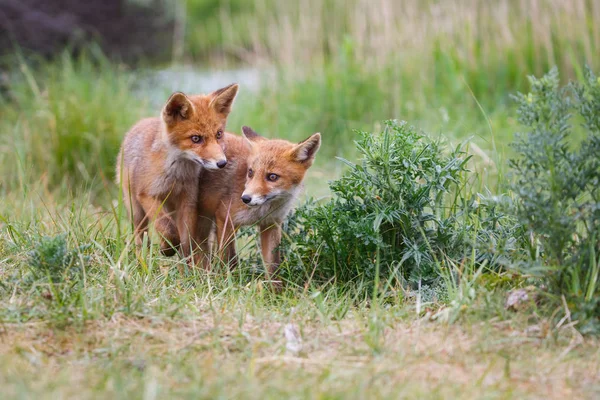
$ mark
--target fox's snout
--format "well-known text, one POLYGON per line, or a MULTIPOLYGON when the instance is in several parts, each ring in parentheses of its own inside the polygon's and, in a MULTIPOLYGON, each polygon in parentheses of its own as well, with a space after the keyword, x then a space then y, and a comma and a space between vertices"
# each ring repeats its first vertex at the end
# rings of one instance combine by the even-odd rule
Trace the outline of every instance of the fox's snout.
POLYGON ((212 170, 222 169, 227 165, 228 161, 221 146, 218 145, 206 148, 205 148, 195 154, 203 161, 201 163, 204 168, 212 170))
POLYGON ((266 197, 264 196, 247 194, 244 192, 241 197, 242 202, 247 205, 250 206, 259 206, 265 203, 266 201, 266 197))
POLYGON ((225 158, 218 160, 208 159, 203 160, 202 164, 205 168, 214 170, 223 168, 227 165, 227 161, 228 162, 226 158, 225 158))
POLYGON ((241 196, 241 199, 243 203, 249 206, 257 206, 263 204, 265 201, 265 196, 260 195, 256 193, 253 189, 248 187, 248 184, 241 196))
POLYGON ((280 193, 277 191, 272 191, 266 194, 260 194, 244 191, 242 194, 241 199, 243 203, 249 206, 259 206, 279 196, 280 193))

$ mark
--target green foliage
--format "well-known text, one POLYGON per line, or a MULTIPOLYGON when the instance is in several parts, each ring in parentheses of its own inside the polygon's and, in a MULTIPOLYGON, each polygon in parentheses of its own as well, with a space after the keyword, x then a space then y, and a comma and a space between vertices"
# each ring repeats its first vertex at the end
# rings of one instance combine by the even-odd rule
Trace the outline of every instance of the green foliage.
MULTIPOLYGON (((598 257, 600 250, 600 80, 587 68, 583 80, 560 88, 558 70, 554 69, 541 79, 530 77, 531 93, 517 95, 519 121, 527 128, 527 134, 519 136, 514 146, 519 156, 511 161, 514 178, 513 189, 518 198, 517 207, 518 216, 536 238, 530 249, 531 260, 537 264, 546 264, 540 270, 551 291, 577 299, 575 305, 590 311, 589 305, 581 305, 592 301, 599 295, 600 285, 598 278, 598 257), (574 133, 579 129, 583 129, 586 136, 581 144, 574 144, 574 133)), ((600 310, 596 301, 593 314, 600 317, 600 310)))
POLYGON ((389 121, 380 135, 362 132, 356 146, 363 160, 360 164, 347 163, 350 169, 339 179, 330 184, 334 199, 324 204, 309 204, 299 209, 288 224, 288 235, 293 239, 288 248, 292 276, 312 276, 319 281, 326 281, 332 278, 339 283, 356 281, 367 282, 387 281, 437 283, 441 281, 443 268, 449 268, 449 263, 469 262, 491 266, 500 263, 507 252, 515 251, 516 246, 510 221, 497 210, 496 202, 472 195, 467 188, 469 184, 466 166, 469 158, 460 146, 447 153, 441 142, 430 139, 407 124, 389 121))
POLYGON ((44 306, 44 310, 52 316, 53 324, 57 327, 64 327, 71 324, 79 313, 78 304, 81 300, 82 286, 85 279, 85 270, 90 261, 90 254, 92 250, 92 246, 88 244, 70 245, 66 233, 50 236, 37 236, 29 240, 22 240, 21 245, 31 248, 26 255, 26 263, 27 269, 18 274, 14 274, 8 282, 18 283, 20 290, 30 293, 37 302, 44 306))

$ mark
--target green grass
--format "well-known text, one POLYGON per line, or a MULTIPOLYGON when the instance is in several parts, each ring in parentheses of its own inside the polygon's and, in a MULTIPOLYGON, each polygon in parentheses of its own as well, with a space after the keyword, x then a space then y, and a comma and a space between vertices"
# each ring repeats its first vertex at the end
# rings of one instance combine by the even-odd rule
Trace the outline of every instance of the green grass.
POLYGON ((300 299, 297 312, 292 318, 282 312, 286 305, 273 307, 251 304, 256 310, 248 312, 239 306, 215 302, 220 308, 213 313, 208 304, 199 301, 196 306, 205 317, 194 316, 193 320, 117 315, 110 320, 96 321, 78 329, 54 331, 38 324, 6 324, 10 331, 4 335, 14 346, 1 354, 0 380, 5 398, 149 398, 174 397, 211 399, 218 398, 416 398, 522 398, 529 397, 562 398, 566 396, 593 398, 598 395, 597 372, 598 342, 590 341, 574 349, 569 347, 569 335, 560 334, 558 342, 528 333, 525 326, 517 324, 446 326, 407 316, 403 309, 389 309, 380 322, 380 354, 373 353, 373 316, 365 311, 343 321, 323 322, 310 300, 300 299), (306 356, 285 355, 284 325, 295 323, 301 329, 306 356), (240 324, 240 315, 245 315, 247 320, 240 324))
POLYGON ((456 397, 470 398, 491 397, 593 397, 598 395, 598 340, 584 339, 567 323, 558 324, 547 311, 530 304, 528 311, 515 314, 503 309, 504 292, 509 276, 484 277, 469 274, 470 286, 461 288, 470 293, 466 298, 456 297, 457 304, 421 304, 417 293, 386 302, 370 301, 336 287, 288 287, 282 294, 274 295, 260 278, 243 268, 230 274, 218 271, 179 276, 175 261, 161 257, 155 249, 137 259, 130 246, 131 236, 126 230, 119 234, 119 223, 126 226, 122 216, 91 206, 86 198, 63 199, 52 203, 40 196, 44 188, 31 186, 29 197, 14 192, 2 206, 2 215, 11 217, 1 228, 0 269, 0 380, 5 398, 40 397, 115 398, 149 398, 172 396, 191 398, 239 397, 244 398, 339 398, 456 397), (31 248, 40 248, 41 237, 53 237, 64 234, 64 248, 76 251, 84 267, 80 276, 71 274, 52 289, 49 279, 32 277, 31 248), (301 349, 287 350, 286 324, 294 325, 302 341, 301 349), (55 289, 69 296, 58 298, 55 289))
MULTIPOLYGON (((468 265, 449 263, 447 274, 448 298, 429 302, 425 289, 397 286, 382 295, 353 286, 319 284, 308 279, 305 285, 290 284, 281 295, 272 293, 256 266, 257 252, 253 239, 240 243, 241 267, 230 274, 218 268, 208 275, 198 270, 181 277, 176 266, 183 261, 161 257, 156 246, 138 253, 134 250, 131 230, 113 184, 102 176, 110 176, 112 162, 93 157, 92 151, 80 153, 100 168, 92 180, 64 166, 54 166, 64 179, 44 179, 42 163, 52 163, 56 148, 31 156, 28 139, 40 136, 17 136, 25 119, 14 102, 3 104, 11 118, 3 126, 14 126, 2 137, 17 139, 25 160, 41 159, 24 164, 16 171, 3 162, 4 171, 13 178, 3 185, 0 219, 0 381, 5 397, 149 398, 172 395, 191 398, 240 397, 356 398, 425 397, 559 397, 567 395, 591 398, 598 395, 598 344, 596 339, 582 339, 567 309, 552 302, 528 303, 520 313, 508 312, 503 305, 507 290, 528 285, 530 277, 501 272, 483 274, 468 265), (286 351, 285 324, 294 324, 304 342, 299 353, 286 351)), ((93 75, 128 82, 128 73, 106 64, 100 76, 95 64, 81 59, 79 64, 64 59, 57 65, 70 73, 58 74, 67 86, 93 75)), ((66 131, 74 135, 83 126, 95 126, 101 121, 114 122, 107 130, 117 144, 124 119, 110 117, 116 109, 110 96, 102 96, 108 111, 96 105, 85 125, 70 117, 61 118, 66 131), (66 129, 72 120, 78 122, 73 130, 66 129)), ((57 90, 61 97, 47 93, 47 99, 38 103, 45 110, 60 110, 70 104, 86 110, 87 90, 75 87, 67 95, 56 83, 39 78, 41 90, 57 90)), ((344 139, 338 135, 337 141, 326 142, 320 166, 309 172, 309 195, 324 189, 323 181, 336 176, 327 165, 337 165, 329 155, 342 150, 335 146, 344 139)), ((35 92, 18 82, 23 100, 35 92)), ((480 109, 474 108, 473 120, 486 120, 480 109)), ((134 97, 125 90, 121 107, 134 97)), ((478 176, 484 186, 490 182, 483 174, 478 176)))
POLYGON ((268 135, 300 140, 317 131, 323 134, 323 152, 326 157, 341 155, 352 158, 356 136, 354 130, 378 131, 383 120, 395 118, 410 121, 420 128, 435 135, 439 135, 456 143, 471 138, 494 161, 501 163, 509 150, 507 144, 511 142, 514 132, 517 128, 513 105, 508 98, 509 88, 483 98, 478 98, 472 93, 470 84, 460 72, 446 78, 455 84, 455 88, 448 88, 444 82, 440 83, 415 81, 410 71, 404 71, 402 64, 395 64, 381 71, 372 72, 357 64, 340 59, 320 70, 314 69, 302 77, 290 75, 284 70, 280 71, 274 83, 267 86, 257 94, 246 95, 242 92, 238 105, 231 118, 231 126, 237 126, 243 123, 252 126, 268 135))
POLYGON ((220 66, 242 65, 275 68, 278 76, 268 78, 269 86, 240 105, 246 112, 232 116, 233 125, 248 124, 273 135, 300 139, 316 131, 323 132, 324 148, 328 155, 352 156, 352 129, 379 130, 374 124, 389 118, 406 120, 433 134, 440 133, 454 141, 473 136, 476 144, 500 169, 509 151, 506 147, 517 127, 513 106, 507 94, 527 90, 527 74, 541 75, 554 66, 560 67, 563 80, 583 78, 583 66, 599 67, 593 49, 600 45, 600 32, 592 22, 600 17, 600 7, 586 0, 552 0, 547 2, 504 0, 493 2, 478 0, 443 2, 413 0, 401 2, 379 0, 372 8, 359 1, 320 0, 292 3, 267 0, 258 2, 191 0, 187 4, 185 47, 188 60, 220 66))

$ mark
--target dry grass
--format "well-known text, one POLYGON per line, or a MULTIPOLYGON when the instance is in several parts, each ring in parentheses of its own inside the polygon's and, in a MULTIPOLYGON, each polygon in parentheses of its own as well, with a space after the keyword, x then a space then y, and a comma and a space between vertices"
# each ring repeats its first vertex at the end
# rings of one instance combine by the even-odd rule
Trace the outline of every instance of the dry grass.
POLYGON ((536 337, 521 322, 481 323, 452 326, 396 316, 393 310, 382 313, 381 351, 374 351, 370 344, 373 313, 352 312, 343 321, 327 322, 300 315, 287 316, 279 310, 261 309, 240 324, 237 311, 225 307, 216 315, 206 312, 185 319, 138 318, 116 314, 111 319, 88 322, 82 327, 55 331, 43 323, 5 324, 0 332, 0 383, 6 398, 25 396, 40 398, 107 398, 111 397, 160 398, 168 394, 196 398, 238 397, 247 398, 279 397, 314 398, 413 398, 417 397, 440 398, 456 397, 467 398, 591 398, 600 393, 600 352, 597 339, 581 342, 574 348, 568 346, 568 338, 536 337), (285 323, 294 323, 300 330, 304 346, 299 354, 286 354, 285 323))

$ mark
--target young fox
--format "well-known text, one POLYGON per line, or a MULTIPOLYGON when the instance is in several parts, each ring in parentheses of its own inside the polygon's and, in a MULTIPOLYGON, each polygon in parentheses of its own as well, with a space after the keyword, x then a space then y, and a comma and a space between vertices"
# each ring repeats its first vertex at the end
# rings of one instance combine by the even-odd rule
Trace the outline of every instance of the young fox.
POLYGON ((223 261, 233 266, 236 262, 235 240, 235 230, 240 226, 258 224, 260 232, 262 256, 269 275, 273 274, 280 263, 280 255, 277 249, 281 240, 281 224, 291 209, 294 201, 301 189, 305 173, 312 164, 321 142, 321 137, 318 132, 298 144, 282 140, 269 140, 259 135, 248 127, 242 127, 244 137, 226 133, 225 138, 226 155, 231 162, 224 170, 205 173, 200 180, 200 193, 210 193, 210 196, 201 196, 199 200, 199 212, 204 215, 215 215, 217 240, 223 261))
POLYGON ((208 243, 198 243, 194 238, 207 236, 210 232, 210 226, 204 223, 198 224, 197 202, 207 192, 199 192, 198 181, 202 171, 222 169, 228 164, 224 150, 226 145, 224 132, 227 118, 238 90, 238 84, 232 84, 207 95, 187 96, 180 92, 172 94, 163 109, 160 118, 150 118, 141 120, 127 133, 118 156, 116 173, 123 192, 124 201, 134 225, 136 245, 141 245, 149 221, 153 221, 155 229, 161 236, 161 252, 171 256, 178 246, 183 257, 189 257, 193 266, 197 261, 198 245, 203 254, 208 255, 208 243), (198 232, 204 228, 209 232, 198 232))

